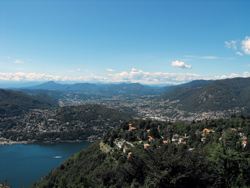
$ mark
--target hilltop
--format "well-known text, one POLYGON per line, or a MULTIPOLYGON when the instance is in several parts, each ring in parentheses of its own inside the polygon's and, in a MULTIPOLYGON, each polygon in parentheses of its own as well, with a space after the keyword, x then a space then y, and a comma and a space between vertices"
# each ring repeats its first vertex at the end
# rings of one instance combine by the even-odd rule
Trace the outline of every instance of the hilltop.
POLYGON ((250 155, 250 148, 248 144, 248 138, 250 134, 250 120, 243 116, 234 116, 228 119, 206 120, 186 124, 181 122, 175 123, 146 120, 134 120, 125 122, 107 134, 99 141, 95 143, 61 163, 59 167, 52 170, 47 176, 30 186, 43 188, 62 187, 68 186, 71 187, 188 187, 239 187, 250 186, 249 175, 249 167, 248 163, 250 155))

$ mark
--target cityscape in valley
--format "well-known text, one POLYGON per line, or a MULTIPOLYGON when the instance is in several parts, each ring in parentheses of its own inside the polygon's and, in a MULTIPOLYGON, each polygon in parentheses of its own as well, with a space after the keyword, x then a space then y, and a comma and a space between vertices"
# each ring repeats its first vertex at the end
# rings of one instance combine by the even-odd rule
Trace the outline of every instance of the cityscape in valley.
MULTIPOLYGON (((21 94, 28 97, 33 93, 34 97, 41 96, 37 100, 44 99, 44 95, 48 101, 43 102, 53 101, 49 105, 50 107, 58 105, 57 109, 32 109, 9 116, 12 113, 1 114, 1 144, 27 143, 42 142, 81 141, 94 141, 100 139, 109 130, 115 127, 119 122, 134 118, 135 119, 144 119, 159 120, 165 122, 176 122, 181 121, 185 122, 200 121, 207 119, 229 118, 234 114, 242 114, 247 115, 246 103, 241 102, 248 99, 240 98, 240 95, 244 95, 244 90, 247 90, 250 79, 246 78, 244 80, 245 84, 238 84, 239 90, 242 90, 238 97, 240 100, 235 107, 234 101, 224 105, 230 106, 227 110, 223 110, 223 104, 215 104, 205 109, 192 110, 193 106, 190 104, 189 111, 182 109, 181 98, 171 99, 172 93, 176 97, 175 92, 184 94, 190 90, 194 90, 193 95, 199 90, 203 90, 197 99, 201 98, 202 102, 198 101, 200 106, 204 105, 208 100, 204 94, 210 91, 210 86, 214 88, 222 83, 226 86, 230 82, 242 82, 242 78, 234 78, 236 79, 210 82, 201 82, 194 81, 191 85, 188 83, 170 90, 166 92, 161 88, 156 88, 159 90, 163 90, 162 94, 152 94, 157 92, 155 88, 148 86, 147 91, 148 94, 144 95, 145 86, 138 84, 122 84, 114 85, 118 88, 117 92, 107 94, 103 88, 111 86, 102 86, 103 93, 99 91, 93 96, 93 92, 82 88, 77 91, 65 91, 45 90, 46 85, 51 85, 51 82, 46 83, 36 86, 34 90, 32 88, 18 89, 24 92, 29 93, 29 95, 23 93, 21 94), (114 113, 122 113, 111 122, 110 120, 114 113), (90 118, 88 113, 90 113, 88 108, 92 109, 90 118), (105 118, 102 116, 105 110, 105 118), (165 98, 167 94, 171 97, 165 98), (237 105, 242 103, 244 106, 237 105), (80 111, 74 114, 74 111, 80 111), (80 117, 79 113, 84 115, 80 117)), ((7 95, 13 95, 11 99, 15 104, 8 106, 12 109, 17 107, 14 100, 22 93, 17 91, 9 91, 1 90, 2 98, 7 95)), ((222 103, 221 97, 226 98, 226 93, 231 89, 230 84, 221 95, 216 96, 222 103)), ((9 112, 6 108, 7 104, 3 104, 1 108, 1 112, 9 112)), ((185 101, 188 97, 191 102, 192 96, 185 97, 185 101)), ((209 100, 216 100, 213 96, 209 100)), ((165 91, 169 88, 165 86, 165 91)), ((37 104, 43 105, 38 101, 37 104)))

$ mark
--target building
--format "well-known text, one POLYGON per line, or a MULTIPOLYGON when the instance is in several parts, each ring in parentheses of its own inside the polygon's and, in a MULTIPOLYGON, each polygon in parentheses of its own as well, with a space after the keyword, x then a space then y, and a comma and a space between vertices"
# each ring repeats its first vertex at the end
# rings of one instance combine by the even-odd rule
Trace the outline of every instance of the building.
POLYGON ((148 144, 144 144, 144 149, 146 149, 151 145, 148 144))
POLYGON ((173 134, 172 141, 173 142, 179 141, 180 136, 178 134, 175 134, 174 136, 173 134))

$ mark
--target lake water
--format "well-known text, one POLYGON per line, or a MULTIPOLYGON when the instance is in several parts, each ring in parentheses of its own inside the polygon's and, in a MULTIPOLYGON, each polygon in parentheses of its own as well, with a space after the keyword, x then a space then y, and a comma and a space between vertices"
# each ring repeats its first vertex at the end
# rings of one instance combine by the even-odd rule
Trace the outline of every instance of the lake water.
POLYGON ((8 179, 8 185, 12 185, 13 188, 20 188, 23 184, 27 188, 33 183, 43 177, 47 174, 54 168, 58 167, 61 162, 92 143, 86 142, 79 143, 67 143, 45 144, 32 144, 22 145, 24 144, 16 145, 4 145, 0 146, 0 185, 5 177, 8 179))

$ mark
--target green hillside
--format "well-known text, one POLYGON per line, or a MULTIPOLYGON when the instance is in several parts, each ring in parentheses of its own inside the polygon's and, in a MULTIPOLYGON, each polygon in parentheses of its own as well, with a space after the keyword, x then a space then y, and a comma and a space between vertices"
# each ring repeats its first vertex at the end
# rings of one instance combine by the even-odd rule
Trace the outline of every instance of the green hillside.
POLYGON ((46 188, 59 187, 147 187, 196 187, 249 187, 250 183, 249 179, 250 171, 249 163, 250 157, 250 148, 248 144, 244 145, 242 144, 249 142, 248 138, 250 134, 250 120, 243 116, 235 117, 229 119, 207 120, 185 124, 181 122, 174 123, 146 120, 135 120, 123 123, 118 127, 104 136, 100 141, 96 142, 63 162, 58 168, 54 169, 46 176, 31 186, 32 187, 46 188))
POLYGON ((132 110, 128 111, 128 109, 124 108, 119 111, 99 105, 82 105, 78 106, 71 106, 63 107, 58 109, 48 110, 31 111, 27 114, 17 117, 14 119, 11 118, 7 120, 6 119, 0 122, 0 132, 2 132, 2 136, 13 141, 24 141, 31 140, 35 142, 51 142, 66 141, 89 140, 96 140, 104 134, 109 130, 117 126, 122 122, 131 119, 134 114, 132 110))
POLYGON ((0 89, 0 117, 12 116, 16 116, 31 109, 47 109, 59 107, 59 106, 56 101, 55 101, 49 97, 45 94, 39 94, 35 96, 33 96, 16 91, 0 89))
POLYGON ((178 88, 188 88, 196 86, 202 86, 202 85, 204 86, 205 85, 213 82, 213 80, 196 80, 186 83, 178 85, 172 86, 163 87, 159 89, 161 91, 158 93, 166 93, 174 90, 178 88))
POLYGON ((178 106, 179 109, 192 112, 203 111, 213 111, 220 110, 237 109, 246 114, 246 113, 250 112, 250 94, 249 96, 250 88, 250 78, 235 78, 233 79, 228 79, 215 81, 211 83, 204 85, 198 85, 188 88, 178 88, 159 97, 159 100, 167 101, 168 100, 171 102, 176 100, 174 106, 178 106))

